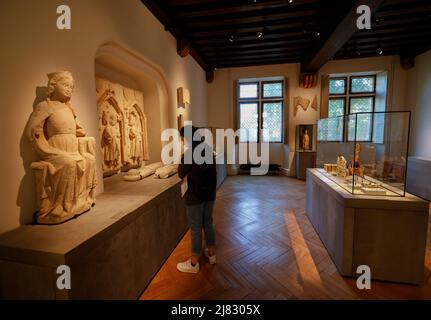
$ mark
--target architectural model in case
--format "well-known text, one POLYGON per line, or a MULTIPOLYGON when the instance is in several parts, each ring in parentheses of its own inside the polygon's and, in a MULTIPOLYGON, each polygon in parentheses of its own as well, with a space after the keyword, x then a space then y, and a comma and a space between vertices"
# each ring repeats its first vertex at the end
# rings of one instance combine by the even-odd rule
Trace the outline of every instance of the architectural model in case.
POLYGON ((364 195, 396 196, 405 196, 406 158, 407 160, 410 112, 377 112, 373 113, 361 113, 318 120, 317 168, 323 168, 327 176, 347 191, 353 194, 364 195))

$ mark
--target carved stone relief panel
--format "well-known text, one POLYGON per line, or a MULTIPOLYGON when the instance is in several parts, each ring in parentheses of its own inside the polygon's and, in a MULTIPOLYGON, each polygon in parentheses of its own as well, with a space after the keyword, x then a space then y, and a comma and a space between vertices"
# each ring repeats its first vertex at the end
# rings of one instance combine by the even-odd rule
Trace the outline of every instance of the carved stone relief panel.
POLYGON ((144 161, 149 160, 148 147, 148 141, 147 120, 144 112, 143 97, 143 93, 137 90, 131 89, 104 79, 98 78, 96 80, 97 99, 99 122, 99 131, 101 142, 104 176, 109 176, 118 172, 140 167, 144 161))

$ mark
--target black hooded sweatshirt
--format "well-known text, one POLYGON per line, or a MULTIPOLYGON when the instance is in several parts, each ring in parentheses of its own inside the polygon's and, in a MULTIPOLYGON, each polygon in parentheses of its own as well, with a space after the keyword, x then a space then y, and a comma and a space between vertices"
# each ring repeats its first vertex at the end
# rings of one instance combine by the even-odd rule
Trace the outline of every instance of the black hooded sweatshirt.
MULTIPOLYGON (((181 163, 178 167, 178 176, 182 179, 187 176, 188 189, 184 197, 187 205, 196 205, 204 202, 216 200, 216 190, 217 176, 214 156, 212 154, 212 164, 202 163, 204 164, 196 164, 193 158, 192 164, 184 164, 184 154, 181 159, 181 163)), ((192 148, 190 148, 185 152, 192 152, 197 146, 204 142, 194 142, 192 148)), ((205 155, 206 152, 211 152, 210 146, 206 145, 201 155, 205 155)))

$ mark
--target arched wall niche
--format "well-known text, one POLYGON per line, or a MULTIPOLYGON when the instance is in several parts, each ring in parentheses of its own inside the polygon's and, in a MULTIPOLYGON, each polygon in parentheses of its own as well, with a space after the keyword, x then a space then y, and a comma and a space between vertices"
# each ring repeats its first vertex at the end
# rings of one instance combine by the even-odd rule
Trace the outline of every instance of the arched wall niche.
MULTIPOLYGON (((134 51, 116 43, 107 43, 100 46, 96 53, 95 64, 96 87, 99 91, 97 78, 101 78, 120 85, 142 92, 144 110, 138 107, 139 103, 134 99, 129 99, 126 108, 129 110, 128 115, 122 115, 124 121, 124 116, 129 116, 133 114, 139 122, 138 128, 147 131, 147 139, 144 138, 141 145, 147 150, 147 154, 143 154, 145 163, 149 163, 160 161, 161 150, 163 145, 160 139, 161 131, 170 127, 169 120, 173 111, 173 104, 169 95, 170 89, 166 77, 163 72, 158 66, 134 51)), ((132 145, 129 140, 127 147, 127 152, 121 155, 126 162, 130 161, 130 168, 138 165, 130 158, 136 145, 132 145)), ((121 127, 121 139, 128 139, 130 133, 128 125, 123 123, 118 125, 121 127)), ((103 151, 103 141, 101 138, 100 145, 103 151)))

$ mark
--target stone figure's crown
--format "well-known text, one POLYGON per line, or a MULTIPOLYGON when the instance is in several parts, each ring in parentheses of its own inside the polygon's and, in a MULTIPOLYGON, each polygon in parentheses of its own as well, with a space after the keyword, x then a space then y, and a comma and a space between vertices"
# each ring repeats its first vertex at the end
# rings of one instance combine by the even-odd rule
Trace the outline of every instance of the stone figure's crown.
POLYGON ((58 71, 54 72, 47 74, 47 76, 49 80, 61 77, 69 77, 73 79, 72 73, 69 71, 58 71))

